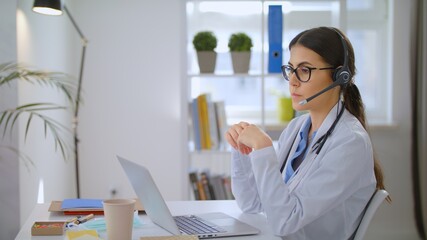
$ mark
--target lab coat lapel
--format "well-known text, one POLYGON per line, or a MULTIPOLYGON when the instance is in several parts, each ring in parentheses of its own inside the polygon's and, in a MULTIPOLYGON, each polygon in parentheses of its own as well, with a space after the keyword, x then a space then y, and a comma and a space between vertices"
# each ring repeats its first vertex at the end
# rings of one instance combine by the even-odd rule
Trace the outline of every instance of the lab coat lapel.
MULTIPOLYGON (((341 109, 342 105, 341 101, 340 100, 330 111, 318 130, 312 142, 312 143, 316 143, 319 139, 321 137, 327 132, 335 120, 339 109, 341 109)), ((310 151, 311 153, 311 149, 309 149, 310 151)))
MULTIPOLYGON (((326 133, 336 119, 337 108, 342 106, 341 102, 339 102, 331 109, 327 116, 318 130, 312 142, 308 147, 307 151, 308 151, 306 156, 304 160, 299 167, 297 171, 298 171, 288 182, 290 192, 292 192, 295 188, 304 178, 304 177, 310 169, 314 163, 315 158, 316 160, 317 154, 312 150, 313 144, 315 144, 321 136, 322 137, 326 133)), ((296 151, 296 147, 301 139, 300 135, 295 142, 292 150, 290 155, 296 151)), ((285 164, 288 165, 289 161, 285 164)), ((300 128, 298 132, 302 130, 300 128)))
MULTIPOLYGON (((301 137, 299 133, 305 122, 309 116, 308 114, 303 116, 303 119, 301 119, 297 126, 295 126, 294 130, 290 133, 289 137, 289 141, 287 141, 286 145, 285 145, 281 147, 280 158, 283 161, 287 160, 282 173, 283 180, 284 179, 288 165, 291 164, 290 160, 293 156, 295 153, 298 146, 298 144, 301 140, 301 137), (291 148, 290 150, 289 152, 289 148, 291 148), (283 159, 287 157, 287 159, 283 159)), ((280 166, 282 166, 282 161, 280 166)))

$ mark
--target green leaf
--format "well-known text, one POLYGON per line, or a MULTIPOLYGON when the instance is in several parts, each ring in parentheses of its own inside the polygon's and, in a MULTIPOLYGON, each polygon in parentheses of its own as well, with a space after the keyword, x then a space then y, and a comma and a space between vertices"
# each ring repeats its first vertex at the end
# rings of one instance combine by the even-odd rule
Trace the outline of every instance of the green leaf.
POLYGON ((14 112, 9 112, 9 113, 6 120, 5 127, 4 131, 3 136, 4 137, 7 131, 7 127, 9 123, 10 119, 11 119, 14 112))
POLYGON ((27 121, 25 133, 24 142, 26 141, 29 130, 30 125, 33 115, 32 113, 31 113, 27 121))

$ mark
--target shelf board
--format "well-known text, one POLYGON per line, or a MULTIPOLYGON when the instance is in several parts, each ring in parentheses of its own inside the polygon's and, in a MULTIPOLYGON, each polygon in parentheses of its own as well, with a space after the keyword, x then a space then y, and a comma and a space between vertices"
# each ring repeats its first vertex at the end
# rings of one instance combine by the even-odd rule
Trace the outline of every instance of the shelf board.
POLYGON ((265 77, 263 78, 270 77, 282 77, 282 74, 278 73, 273 74, 253 73, 238 73, 224 72, 220 72, 218 73, 189 73, 188 76, 190 78, 194 78, 198 77, 203 78, 229 78, 234 77, 253 78, 258 78, 265 77))

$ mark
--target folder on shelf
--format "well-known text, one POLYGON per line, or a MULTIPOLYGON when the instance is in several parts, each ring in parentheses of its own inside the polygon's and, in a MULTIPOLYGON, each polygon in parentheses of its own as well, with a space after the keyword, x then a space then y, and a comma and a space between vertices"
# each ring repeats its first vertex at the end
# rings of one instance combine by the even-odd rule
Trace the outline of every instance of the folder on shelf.
POLYGON ((282 60, 283 56, 282 41, 283 29, 283 25, 282 6, 278 5, 270 5, 268 15, 268 36, 269 46, 268 69, 268 73, 281 73, 282 60))

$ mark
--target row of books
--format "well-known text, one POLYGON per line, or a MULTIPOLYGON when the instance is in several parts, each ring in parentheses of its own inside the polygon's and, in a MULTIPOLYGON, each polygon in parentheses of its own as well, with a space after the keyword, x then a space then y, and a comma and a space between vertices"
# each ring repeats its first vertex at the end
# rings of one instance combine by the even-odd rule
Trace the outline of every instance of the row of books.
POLYGON ((193 99, 190 108, 190 116, 192 127, 192 132, 195 150, 210 150, 221 149, 226 146, 225 133, 228 129, 226 118, 225 105, 224 101, 212 101, 211 94, 209 93, 204 93, 193 99))
POLYGON ((216 174, 211 176, 208 171, 204 171, 199 173, 195 171, 189 173, 189 177, 191 186, 194 193, 195 200, 229 200, 234 199, 231 190, 231 180, 229 176, 227 176, 216 174))

